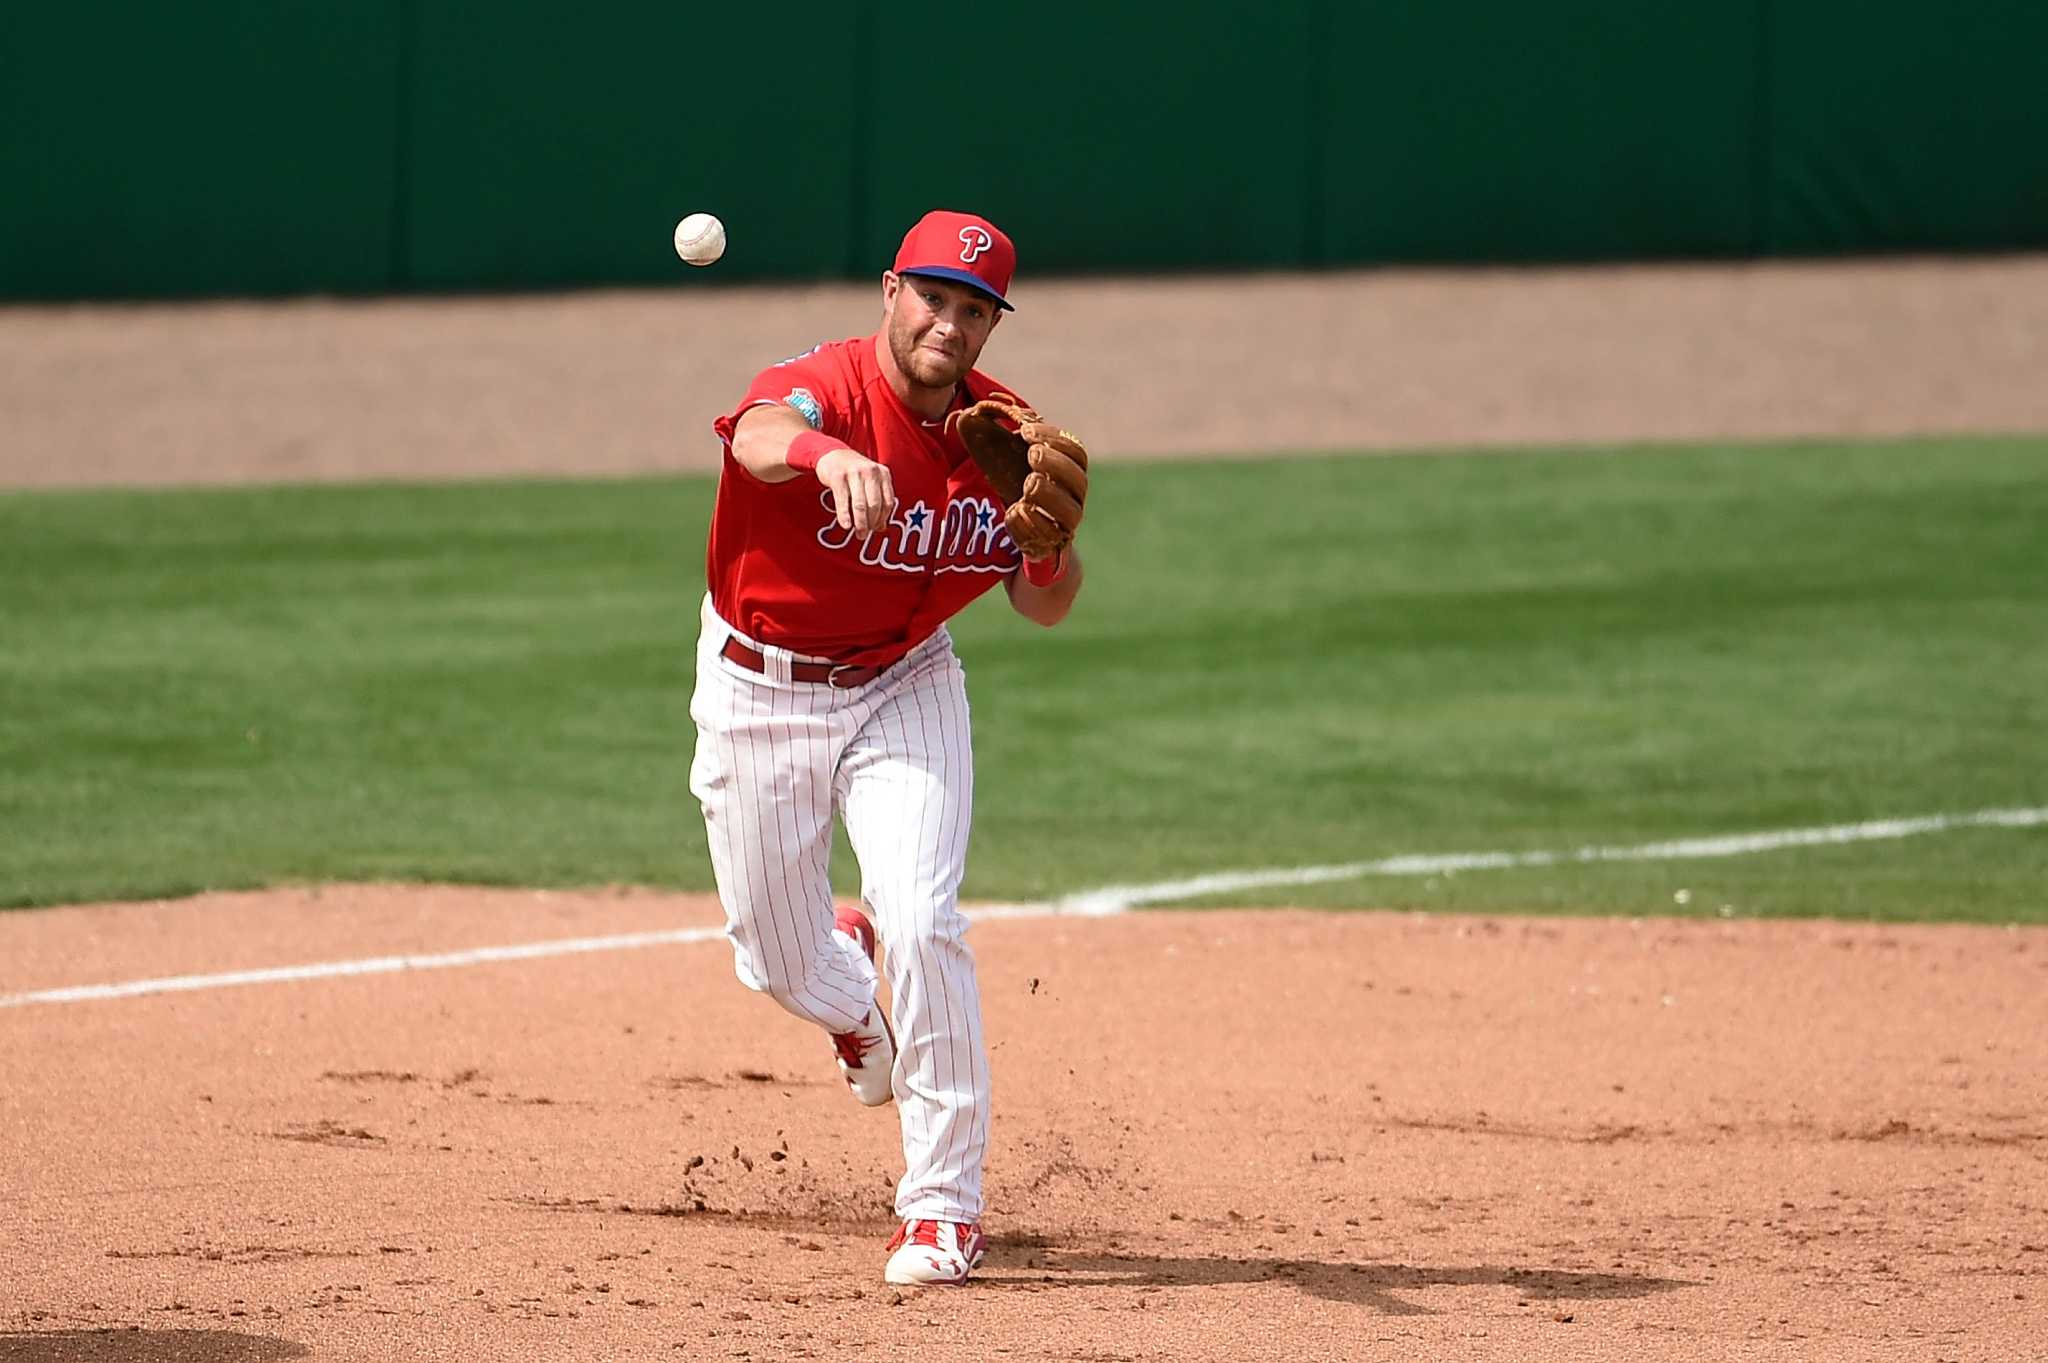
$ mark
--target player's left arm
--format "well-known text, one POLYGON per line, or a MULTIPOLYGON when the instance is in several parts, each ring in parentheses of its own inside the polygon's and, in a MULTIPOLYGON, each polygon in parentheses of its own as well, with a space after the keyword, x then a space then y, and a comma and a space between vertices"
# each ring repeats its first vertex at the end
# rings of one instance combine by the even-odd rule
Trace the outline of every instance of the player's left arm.
POLYGON ((1029 580, 1025 568, 1012 573, 1005 582, 1010 605, 1022 616, 1042 626, 1049 627, 1057 625, 1067 616, 1082 585, 1083 571, 1078 546, 1070 543, 1061 552, 1066 559, 1065 570, 1048 585, 1038 585, 1029 580))

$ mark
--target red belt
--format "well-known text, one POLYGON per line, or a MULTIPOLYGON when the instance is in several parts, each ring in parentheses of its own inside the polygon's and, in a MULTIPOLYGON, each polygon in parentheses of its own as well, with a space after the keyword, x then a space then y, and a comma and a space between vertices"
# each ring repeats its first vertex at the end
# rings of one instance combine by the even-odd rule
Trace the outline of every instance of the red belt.
MULTIPOLYGON (((849 689, 862 686, 874 680, 885 669, 875 666, 859 666, 818 662, 791 661, 790 676, 793 681, 808 683, 825 683, 839 689, 849 689)), ((747 669, 764 674, 768 671, 763 653, 743 643, 735 636, 729 636, 721 651, 721 656, 747 669)))

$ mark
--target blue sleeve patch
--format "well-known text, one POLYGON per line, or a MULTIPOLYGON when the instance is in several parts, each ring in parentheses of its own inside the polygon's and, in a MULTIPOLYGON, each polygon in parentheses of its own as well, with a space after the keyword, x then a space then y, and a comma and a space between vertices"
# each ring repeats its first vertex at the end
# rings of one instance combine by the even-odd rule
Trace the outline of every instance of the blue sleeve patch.
POLYGON ((806 388, 799 387, 792 390, 783 400, 785 404, 799 413, 813 430, 821 430, 823 422, 822 408, 815 396, 806 388))

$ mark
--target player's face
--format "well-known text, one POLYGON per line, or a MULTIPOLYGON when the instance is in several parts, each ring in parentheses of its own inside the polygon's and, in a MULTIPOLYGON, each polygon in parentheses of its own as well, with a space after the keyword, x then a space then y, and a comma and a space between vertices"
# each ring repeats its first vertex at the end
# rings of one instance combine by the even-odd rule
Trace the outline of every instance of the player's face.
POLYGON ((991 297, 967 285, 933 277, 889 273, 883 276, 887 342, 898 369, 913 383, 924 388, 951 388, 973 368, 1001 313, 991 297))

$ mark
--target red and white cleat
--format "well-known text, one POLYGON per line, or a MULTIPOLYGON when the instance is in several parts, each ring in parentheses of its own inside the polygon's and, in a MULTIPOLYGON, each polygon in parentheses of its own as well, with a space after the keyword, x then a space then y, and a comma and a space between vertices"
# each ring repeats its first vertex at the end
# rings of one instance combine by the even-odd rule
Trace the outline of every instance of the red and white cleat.
MULTIPOLYGON (((882 1106, 892 1101, 896 1045, 886 1015, 878 1000, 858 1029, 833 1035, 832 1039, 841 1073, 858 1101, 869 1106, 882 1106)), ((834 929, 851 937, 874 962, 878 944, 872 924, 858 909, 848 906, 837 909, 834 929)))
POLYGON ((973 1269, 983 1261, 988 1241, 979 1225, 916 1219, 902 1224, 887 1246, 892 1252, 885 1271, 886 1282, 901 1285, 964 1285, 973 1269))

